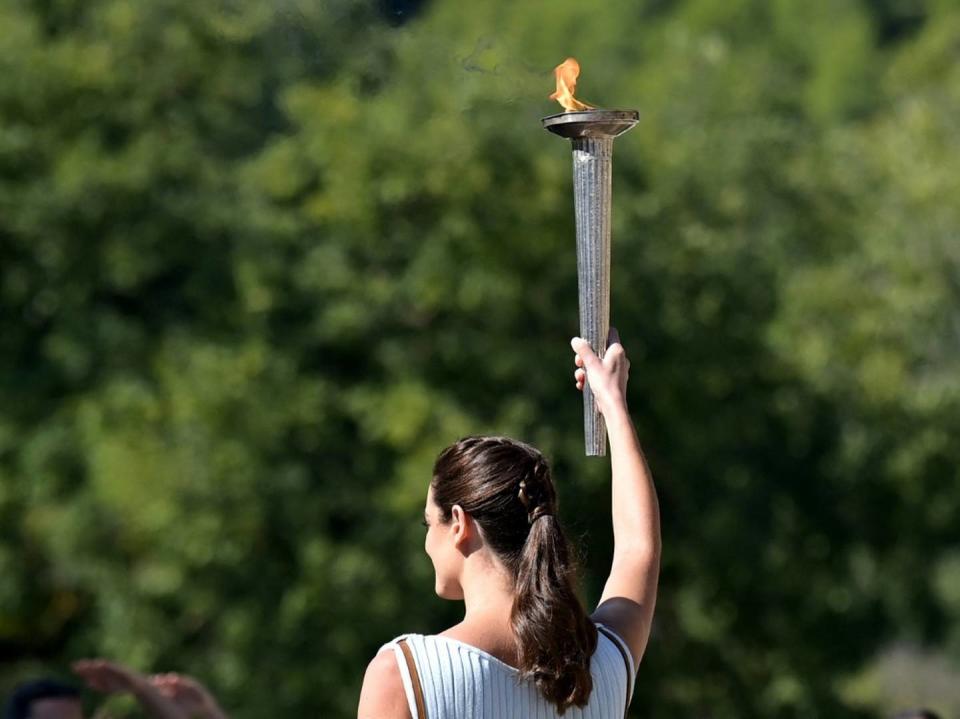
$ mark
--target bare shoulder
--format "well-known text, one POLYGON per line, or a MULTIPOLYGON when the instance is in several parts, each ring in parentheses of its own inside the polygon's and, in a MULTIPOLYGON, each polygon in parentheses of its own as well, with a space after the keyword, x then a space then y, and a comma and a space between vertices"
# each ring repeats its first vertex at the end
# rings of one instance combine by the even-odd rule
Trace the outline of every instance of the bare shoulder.
POLYGON ((358 709, 358 719, 412 719, 408 706, 399 670, 395 656, 391 650, 383 650, 376 655, 368 665, 363 682, 358 709))

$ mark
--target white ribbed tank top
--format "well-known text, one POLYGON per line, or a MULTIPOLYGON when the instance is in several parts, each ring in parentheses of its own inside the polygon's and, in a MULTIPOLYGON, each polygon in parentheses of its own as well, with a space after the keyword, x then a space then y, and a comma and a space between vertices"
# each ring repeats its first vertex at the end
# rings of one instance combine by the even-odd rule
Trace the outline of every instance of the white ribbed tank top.
MULTIPOLYGON (((555 706, 546 701, 532 682, 518 683, 516 670, 485 651, 454 639, 435 635, 406 634, 396 638, 381 648, 394 650, 411 715, 415 719, 553 719, 558 716, 555 706), (401 647, 396 642, 405 638, 412 653, 422 688, 427 718, 418 716, 412 681, 401 647)), ((623 649, 624 655, 602 631, 598 633, 598 645, 591 662, 593 688, 587 706, 569 708, 562 719, 623 719, 627 696, 632 696, 635 670, 629 650, 619 637, 602 624, 610 632, 623 649)))

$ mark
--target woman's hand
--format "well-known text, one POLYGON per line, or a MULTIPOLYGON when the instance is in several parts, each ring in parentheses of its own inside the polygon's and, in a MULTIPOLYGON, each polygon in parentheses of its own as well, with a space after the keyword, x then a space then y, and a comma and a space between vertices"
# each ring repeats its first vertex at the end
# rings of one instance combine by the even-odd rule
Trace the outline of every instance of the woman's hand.
POLYGON ((164 696, 174 702, 190 716, 200 715, 208 719, 220 719, 226 717, 213 695, 198 681, 190 676, 172 673, 151 676, 150 681, 164 696))
POLYGON ((97 691, 104 693, 114 693, 127 692, 134 693, 143 687, 146 682, 145 678, 136 672, 116 663, 101 659, 79 660, 73 664, 73 671, 87 682, 90 687, 97 691))
POLYGON ((85 680, 92 689, 105 693, 131 693, 150 718, 158 719, 189 719, 189 714, 172 701, 164 696, 145 676, 120 664, 102 659, 88 659, 75 662, 72 666, 74 672, 85 680))
POLYGON ((598 357, 586 340, 576 337, 571 340, 571 346, 575 354, 575 363, 577 367, 573 376, 578 390, 582 390, 587 381, 600 411, 605 417, 610 413, 626 409, 626 389, 630 365, 616 329, 611 327, 608 338, 607 348, 602 360, 598 357))
POLYGON ((193 678, 173 673, 169 673, 150 676, 150 681, 162 694, 173 701, 191 715, 203 712, 212 698, 203 686, 193 678))

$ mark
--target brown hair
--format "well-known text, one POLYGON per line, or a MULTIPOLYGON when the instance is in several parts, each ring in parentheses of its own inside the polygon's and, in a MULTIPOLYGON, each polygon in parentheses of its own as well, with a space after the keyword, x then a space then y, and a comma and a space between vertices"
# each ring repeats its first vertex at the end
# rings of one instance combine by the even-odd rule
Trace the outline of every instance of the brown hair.
POLYGON ((589 665, 597 644, 597 630, 575 594, 575 568, 569 543, 556 516, 556 494, 547 461, 537 449, 521 442, 501 437, 468 437, 443 450, 435 463, 431 487, 443 523, 449 522, 453 505, 458 505, 478 523, 485 542, 513 575, 515 595, 510 621, 518 641, 520 678, 533 680, 544 697, 555 706, 561 715, 571 706, 585 706, 593 688, 589 665))

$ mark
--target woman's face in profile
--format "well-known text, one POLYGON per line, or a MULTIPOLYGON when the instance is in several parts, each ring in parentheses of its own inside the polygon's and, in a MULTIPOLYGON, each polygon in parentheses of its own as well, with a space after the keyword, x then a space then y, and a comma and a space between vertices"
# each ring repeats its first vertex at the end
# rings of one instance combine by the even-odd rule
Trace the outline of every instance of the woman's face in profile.
POLYGON ((430 558, 435 572, 435 593, 442 598, 452 600, 463 600, 463 593, 459 578, 459 571, 463 557, 454 545, 452 534, 452 523, 442 524, 440 517, 440 507, 433 501, 432 486, 428 491, 424 514, 424 522, 426 526, 425 551, 430 558))

